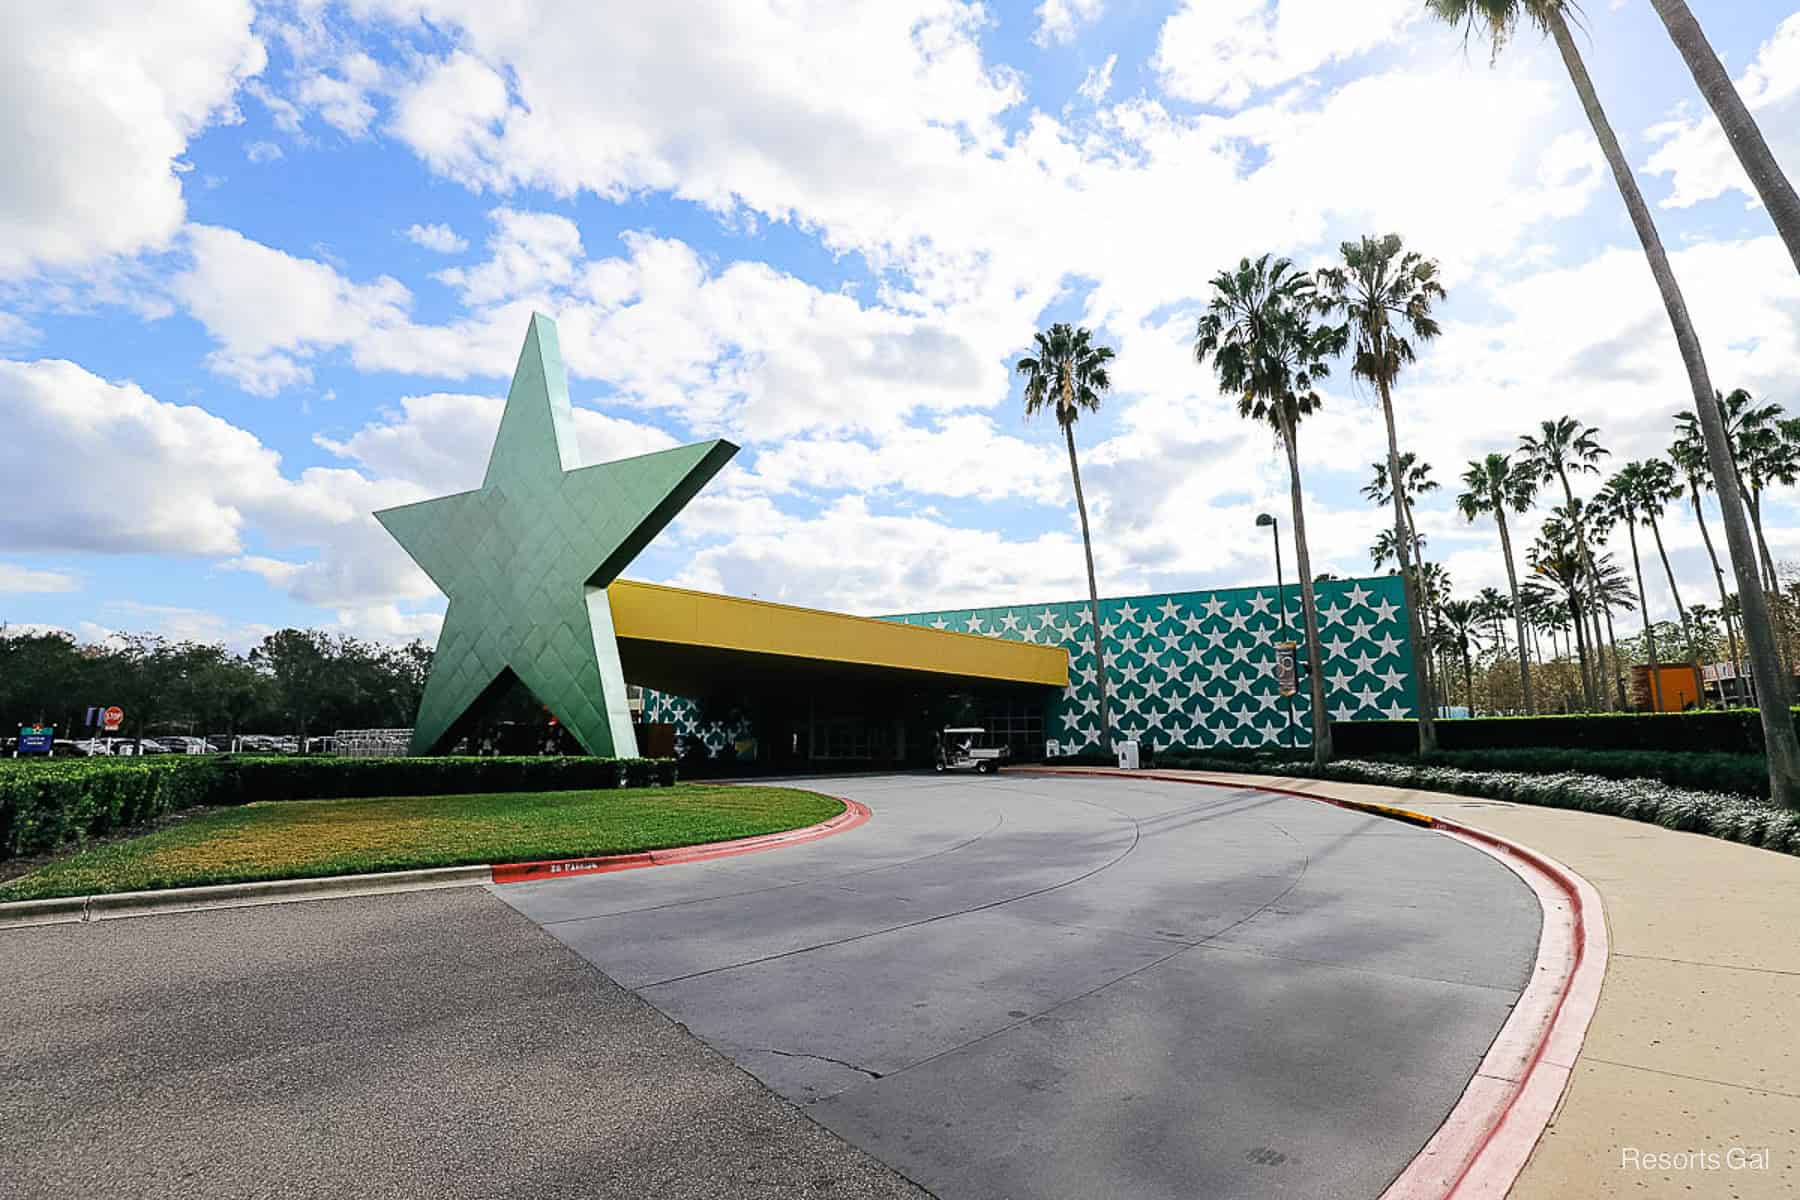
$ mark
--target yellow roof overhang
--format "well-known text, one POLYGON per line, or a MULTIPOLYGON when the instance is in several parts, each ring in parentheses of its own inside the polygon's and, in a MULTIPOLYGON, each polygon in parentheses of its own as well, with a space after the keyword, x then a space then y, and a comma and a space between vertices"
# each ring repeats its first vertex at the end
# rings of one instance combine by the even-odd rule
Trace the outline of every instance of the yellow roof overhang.
POLYGON ((1016 684, 1067 687, 1069 658, 1065 649, 631 581, 617 580, 608 589, 616 636, 627 680, 678 694, 691 694, 700 683, 754 682, 761 677, 863 679, 958 684, 1016 684))

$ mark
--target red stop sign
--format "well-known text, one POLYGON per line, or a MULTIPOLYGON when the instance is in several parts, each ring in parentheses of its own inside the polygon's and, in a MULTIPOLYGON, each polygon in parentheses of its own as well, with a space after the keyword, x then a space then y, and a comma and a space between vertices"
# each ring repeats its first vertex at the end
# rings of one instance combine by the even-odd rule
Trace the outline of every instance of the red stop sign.
POLYGON ((104 729, 109 732, 117 730, 123 722, 124 712, 120 706, 109 706, 103 714, 104 729))

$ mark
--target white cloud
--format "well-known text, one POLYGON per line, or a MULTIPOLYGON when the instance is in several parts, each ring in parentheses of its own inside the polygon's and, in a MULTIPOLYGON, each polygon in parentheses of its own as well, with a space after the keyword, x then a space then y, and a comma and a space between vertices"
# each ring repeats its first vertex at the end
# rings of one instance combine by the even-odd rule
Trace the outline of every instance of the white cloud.
POLYGON ((469 247, 467 240, 459 236, 448 224, 433 223, 427 225, 413 224, 405 232, 406 239, 421 247, 438 253, 449 254, 461 253, 469 247))
MULTIPOLYGON (((433 496, 480 487, 489 448, 498 429, 504 397, 441 393, 402 398, 399 410, 388 410, 343 440, 320 436, 315 439, 322 448, 358 465, 373 476, 407 480, 433 496)), ((668 449, 677 443, 671 435, 653 427, 577 405, 574 410, 576 431, 583 463, 592 464, 668 449)))
POLYGON ((274 143, 266 141, 255 141, 246 146, 245 151, 247 159, 254 164, 261 164, 281 159, 284 155, 282 149, 274 143))
POLYGON ((1110 90, 1118 57, 1116 53, 1109 56, 1100 67, 1090 69, 1083 82, 1077 92, 1091 103, 1098 104, 1110 90))
POLYGON ((238 381, 248 392, 269 394, 312 377, 304 361, 319 350, 361 337, 372 337, 404 321, 411 294, 399 283, 385 275, 368 284, 352 283, 327 264, 286 255, 223 227, 189 225, 186 235, 192 264, 170 282, 170 289, 221 345, 207 360, 214 369, 238 381))
POLYGON ((1162 27, 1153 64, 1170 96, 1236 109, 1255 93, 1293 80, 1328 64, 1358 56, 1390 40, 1423 10, 1417 0, 1360 0, 1352 5, 1341 0, 1188 0, 1162 27))
POLYGON ((473 307, 505 300, 548 296, 553 289, 566 288, 573 280, 584 254, 576 222, 557 214, 498 208, 489 215, 496 228, 488 243, 490 258, 479 266, 449 268, 437 273, 436 278, 459 292, 465 305, 473 307))
POLYGON ((18 564, 0 561, 0 594, 43 593, 73 592, 80 589, 80 581, 76 576, 67 572, 26 567, 18 564))
MULTIPOLYGON (((1710 109, 1689 103, 1680 115, 1647 131, 1651 139, 1661 143, 1645 164, 1649 173, 1670 175, 1671 193, 1659 203, 1666 208, 1686 208, 1737 190, 1755 206, 1761 203, 1710 109)), ((1800 15, 1799 11, 1784 20, 1735 84, 1777 158, 1787 164, 1790 179, 1800 165, 1800 15)))
POLYGON ((302 80, 294 94, 301 107, 315 109, 326 123, 349 137, 360 138, 367 135, 378 112, 369 96, 382 87, 384 78, 383 68, 364 52, 346 54, 338 64, 337 74, 313 73, 302 80))
POLYGON ((263 69, 265 52, 251 31, 252 9, 248 0, 147 0, 124 9, 94 0, 9 6, 0 52, 0 160, 8 164, 0 176, 0 278, 42 268, 75 267, 101 257, 163 245, 178 231, 185 216, 177 163, 192 136, 215 121, 236 119, 231 97, 243 81, 263 69))
POLYGON ((0 444, 0 548, 13 551, 74 550, 185 555, 231 553, 239 548, 248 506, 270 500, 281 487, 277 457, 250 434, 197 407, 161 403, 131 383, 109 383, 66 361, 46 360, 30 363, 0 361, 0 408, 8 413, 9 435, 0 444))
POLYGON ((1103 12, 1104 0, 1042 0, 1035 10, 1038 24, 1031 40, 1038 45, 1046 47, 1051 45, 1073 42, 1083 26, 1097 22, 1103 12))

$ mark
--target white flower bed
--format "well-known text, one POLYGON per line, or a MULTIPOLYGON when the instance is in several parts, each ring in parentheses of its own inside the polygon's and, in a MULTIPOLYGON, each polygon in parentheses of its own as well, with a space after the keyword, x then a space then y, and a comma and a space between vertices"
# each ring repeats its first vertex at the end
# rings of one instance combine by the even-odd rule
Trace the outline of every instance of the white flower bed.
POLYGON ((1474 796, 1551 807, 1597 812, 1655 823, 1670 829, 1698 832, 1772 850, 1800 854, 1800 813, 1778 807, 1766 799, 1739 794, 1688 790, 1650 779, 1617 779, 1571 772, 1548 774, 1470 770, 1450 767, 1366 760, 1338 760, 1319 770, 1304 762, 1253 759, 1207 760, 1202 756, 1170 756, 1204 769, 1286 774, 1474 796))

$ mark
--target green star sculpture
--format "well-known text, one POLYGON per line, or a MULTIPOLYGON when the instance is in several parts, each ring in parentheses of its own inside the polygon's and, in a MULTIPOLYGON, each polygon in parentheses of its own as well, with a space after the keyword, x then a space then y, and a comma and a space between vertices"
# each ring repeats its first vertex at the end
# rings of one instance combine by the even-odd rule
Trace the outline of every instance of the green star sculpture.
POLYGON ((415 725, 411 748, 414 755, 435 752, 467 712, 516 676, 591 755, 635 757, 637 752, 606 587, 738 450, 730 441, 718 440, 581 468, 566 377, 553 321, 534 313, 517 366, 481 488, 382 511, 373 514, 450 600, 415 725))

